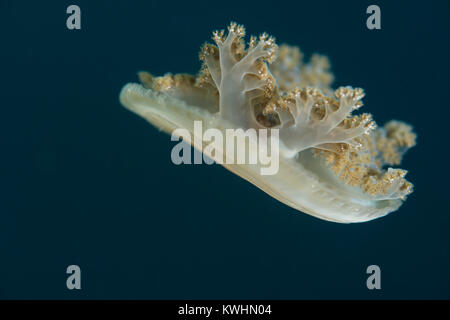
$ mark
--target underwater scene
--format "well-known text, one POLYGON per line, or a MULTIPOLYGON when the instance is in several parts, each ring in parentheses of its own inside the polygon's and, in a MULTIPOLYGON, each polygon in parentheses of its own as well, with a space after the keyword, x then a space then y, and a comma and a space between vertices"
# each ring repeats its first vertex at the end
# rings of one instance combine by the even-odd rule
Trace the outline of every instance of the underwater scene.
POLYGON ((0 299, 138 299, 161 300, 231 299, 338 300, 450 300, 450 202, 447 140, 449 135, 450 5, 448 1, 415 2, 399 1, 300 1, 195 2, 191 1, 62 1, 45 3, 2 1, 0 5, 2 97, 0 237, 0 299))

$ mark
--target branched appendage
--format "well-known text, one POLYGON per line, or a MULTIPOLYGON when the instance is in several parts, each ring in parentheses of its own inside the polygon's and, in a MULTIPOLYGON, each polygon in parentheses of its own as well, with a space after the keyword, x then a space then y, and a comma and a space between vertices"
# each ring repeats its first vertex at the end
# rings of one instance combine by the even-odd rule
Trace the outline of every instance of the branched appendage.
POLYGON ((258 40, 252 36, 247 50, 243 41, 245 34, 244 27, 231 22, 226 38, 224 30, 213 32, 213 39, 216 45, 206 44, 201 48, 200 59, 205 63, 196 83, 200 85, 209 85, 214 84, 220 95, 220 106, 218 116, 226 120, 237 128, 259 127, 254 111, 255 103, 260 103, 264 100, 271 100, 276 94, 275 82, 266 64, 271 62, 276 58, 277 46, 274 39, 263 33, 258 40))
POLYGON ((330 86, 334 79, 334 77, 330 70, 330 63, 327 57, 319 54, 313 54, 308 62, 303 62, 303 54, 298 47, 283 44, 280 45, 277 59, 270 65, 270 70, 276 80, 280 91, 288 92, 296 88, 312 87, 321 89, 325 94, 332 94, 333 91, 330 86))
POLYGON ((300 85, 301 79, 301 71, 303 55, 298 47, 282 44, 279 48, 277 59, 270 65, 270 70, 277 82, 280 91, 287 92, 297 87, 301 88, 305 86, 300 85))
POLYGON ((415 145, 415 140, 416 136, 412 131, 412 127, 402 122, 396 121, 389 121, 384 127, 371 131, 369 135, 363 136, 357 139, 361 145, 359 148, 349 145, 345 148, 337 149, 330 151, 322 149, 314 149, 314 154, 318 157, 324 159, 327 166, 342 180, 346 183, 352 186, 358 186, 369 196, 374 199, 380 200, 397 198, 404 199, 412 192, 412 184, 404 179, 407 172, 401 169, 396 169, 389 167, 384 169, 385 166, 400 164, 402 155, 411 147, 415 145))
POLYGON ((331 65, 327 56, 317 54, 313 54, 310 59, 309 63, 302 66, 301 71, 302 78, 301 81, 303 83, 307 86, 311 86, 326 91, 330 89, 330 86, 334 79, 334 77, 330 70, 331 65))
POLYGON ((407 150, 416 144, 416 134, 412 132, 412 127, 409 125, 403 122, 392 120, 387 123, 381 128, 377 132, 375 139, 376 147, 379 152, 376 160, 378 161, 380 166, 387 165, 399 165, 403 155, 407 150))
POLYGON ((367 193, 377 200, 395 199, 399 198, 403 200, 405 199, 407 195, 411 193, 413 188, 411 183, 405 180, 404 178, 407 172, 406 170, 389 168, 387 171, 377 172, 372 175, 367 175, 361 185, 363 191, 367 193))
POLYGON ((318 148, 329 149, 331 144, 338 144, 343 143, 353 145, 358 145, 357 138, 368 133, 375 128, 375 124, 372 120, 370 114, 363 114, 359 116, 351 116, 352 111, 358 109, 362 104, 360 100, 364 96, 363 89, 347 87, 341 87, 335 91, 335 98, 331 98, 324 95, 320 90, 308 88, 302 89, 295 89, 291 91, 285 96, 281 97, 276 103, 270 104, 265 109, 266 114, 273 112, 277 113, 281 122, 280 127, 280 139, 289 150, 292 156, 301 151, 313 147, 318 148))

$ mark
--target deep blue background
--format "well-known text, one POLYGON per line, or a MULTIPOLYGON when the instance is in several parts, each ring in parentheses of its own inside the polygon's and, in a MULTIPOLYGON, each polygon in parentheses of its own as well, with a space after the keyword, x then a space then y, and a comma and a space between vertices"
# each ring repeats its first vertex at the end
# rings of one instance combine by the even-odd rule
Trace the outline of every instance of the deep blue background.
POLYGON ((1 114, 0 119, 0 298, 320 298, 333 299, 450 298, 449 130, 449 56, 450 6, 448 1, 352 1, 294 1, 251 2, 211 1, 201 3, 186 1, 57 1, 38 2, 0 1, 1 114), (210 39, 211 30, 225 27, 231 20, 246 24, 248 34, 271 33, 281 42, 298 44, 308 57, 315 51, 330 56, 337 85, 361 86, 366 90, 365 111, 373 113, 379 125, 394 117, 413 124, 418 135, 418 145, 408 153, 401 166, 409 170, 408 179, 416 185, 415 191, 398 212, 369 223, 345 225, 326 222, 298 212, 278 202, 255 187, 217 165, 175 166, 170 162, 171 138, 120 106, 118 93, 125 83, 136 80, 137 70, 147 70, 158 76, 168 71, 196 73, 199 68, 198 53, 200 45, 210 39), (66 290, 66 266, 77 263, 82 268, 82 291, 66 290), (82 12, 82 30, 72 32, 66 28, 66 6, 78 3, 82 12), (366 287, 366 266, 378 264, 382 272, 382 291, 369 291, 366 287), (382 30, 371 31, 366 28, 366 9, 369 4, 379 4, 382 14, 382 30))

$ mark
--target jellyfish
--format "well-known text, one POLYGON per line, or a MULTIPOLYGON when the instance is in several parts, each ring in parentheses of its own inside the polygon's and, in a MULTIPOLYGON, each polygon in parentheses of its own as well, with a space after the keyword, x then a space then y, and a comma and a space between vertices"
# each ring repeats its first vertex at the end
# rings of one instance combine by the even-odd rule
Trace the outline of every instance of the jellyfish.
POLYGON ((142 117, 161 130, 170 134, 181 128, 189 132, 194 139, 187 139, 195 148, 214 159, 219 159, 225 155, 206 147, 201 139, 195 139, 194 123, 200 121, 205 128, 212 128, 224 132, 228 129, 266 129, 277 134, 279 141, 279 168, 275 174, 261 175, 259 164, 219 162, 227 169, 253 184, 269 195, 292 208, 324 220, 341 223, 365 222, 381 217, 398 209, 413 190, 413 185, 405 179, 406 170, 392 167, 399 165, 405 152, 415 144, 416 136, 411 126, 403 122, 392 120, 378 127, 369 113, 354 112, 362 107, 363 89, 347 86, 332 88, 333 77, 327 57, 314 53, 306 63, 299 48, 285 44, 278 46, 274 38, 264 33, 257 37, 251 36, 246 45, 244 27, 233 22, 224 30, 212 32, 214 44, 205 43, 200 50, 201 69, 197 75, 182 74, 154 76, 147 72, 138 72, 140 83, 128 83, 121 89, 120 100, 123 106, 142 117))

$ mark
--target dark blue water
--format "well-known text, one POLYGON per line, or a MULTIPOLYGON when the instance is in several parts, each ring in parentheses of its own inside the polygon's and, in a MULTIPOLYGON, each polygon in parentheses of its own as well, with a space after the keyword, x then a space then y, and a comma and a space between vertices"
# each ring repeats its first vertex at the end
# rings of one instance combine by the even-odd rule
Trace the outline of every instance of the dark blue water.
POLYGON ((0 10, 1 112, 0 137, 0 298, 318 298, 335 299, 450 298, 450 204, 448 151, 449 127, 449 56, 450 6, 448 1, 375 1, 381 8, 382 30, 371 31, 365 27, 367 1, 295 1, 249 2, 79 1, 37 2, 1 1, 0 10), (406 155, 402 167, 409 170, 408 179, 415 184, 415 191, 398 212, 369 223, 345 225, 322 221, 287 207, 218 165, 174 166, 170 160, 170 151, 174 144, 170 138, 120 106, 118 93, 125 82, 136 81, 137 70, 147 70, 158 76, 168 71, 196 73, 199 68, 198 54, 200 45, 210 39, 211 30, 225 27, 231 20, 246 24, 248 34, 271 33, 281 42, 298 44, 307 55, 317 52, 329 55, 336 78, 335 85, 353 85, 366 89, 365 111, 373 113, 379 125, 392 118, 414 124, 419 144, 406 155), (72 264, 80 265, 82 272, 82 290, 69 291, 66 287, 66 267, 72 264), (82 12, 82 30, 71 31, 66 28, 66 7, 71 4, 79 5, 82 12), (382 290, 366 289, 366 267, 373 264, 380 265, 382 290))

